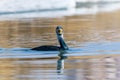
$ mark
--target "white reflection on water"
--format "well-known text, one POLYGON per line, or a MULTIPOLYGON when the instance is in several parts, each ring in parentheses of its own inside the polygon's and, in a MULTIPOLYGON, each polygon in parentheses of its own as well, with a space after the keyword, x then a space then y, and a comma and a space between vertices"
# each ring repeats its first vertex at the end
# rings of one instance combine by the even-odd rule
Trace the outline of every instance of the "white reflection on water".
MULTIPOLYGON (((49 0, 48 3, 46 0, 46 4, 45 3, 43 4, 41 3, 39 4, 44 6, 42 9, 39 5, 39 7, 36 7, 36 5, 28 7, 26 6, 22 6, 26 8, 22 8, 24 9, 19 8, 20 5, 18 5, 18 8, 15 8, 15 11, 13 5, 11 11, 9 10, 9 6, 4 7, 3 5, 3 11, 1 8, 0 14, 0 18, 1 20, 6 19, 13 18, 11 19, 22 18, 29 18, 44 17, 58 17, 67 16, 78 15, 93 14, 100 12, 103 12, 116 10, 120 9, 120 1, 94 1, 96 2, 92 1, 88 1, 82 2, 83 1, 77 2, 76 2, 75 6, 77 6, 73 8, 73 7, 68 8, 70 9, 66 8, 70 6, 68 4, 66 7, 66 2, 64 5, 61 1, 61 5, 60 3, 59 5, 63 6, 61 7, 56 4, 57 5, 53 7, 53 6, 46 7, 45 5, 48 4, 49 4, 49 0), (33 8, 30 8, 31 7, 33 8)), ((51 3, 50 4, 51 6, 51 3)))

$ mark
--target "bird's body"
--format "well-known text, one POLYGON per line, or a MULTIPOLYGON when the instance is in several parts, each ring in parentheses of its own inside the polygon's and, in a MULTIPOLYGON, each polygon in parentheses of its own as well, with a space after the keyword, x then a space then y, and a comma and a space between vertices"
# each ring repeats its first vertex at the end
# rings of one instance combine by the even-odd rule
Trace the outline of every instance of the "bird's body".
POLYGON ((61 46, 56 46, 46 45, 33 48, 30 50, 43 51, 55 51, 64 50, 68 50, 68 47, 63 38, 63 30, 61 26, 57 26, 56 31, 58 41, 60 45, 61 46))
POLYGON ((57 51, 61 49, 59 48, 61 47, 57 46, 46 45, 42 46, 41 46, 33 48, 30 50, 42 51, 57 51))

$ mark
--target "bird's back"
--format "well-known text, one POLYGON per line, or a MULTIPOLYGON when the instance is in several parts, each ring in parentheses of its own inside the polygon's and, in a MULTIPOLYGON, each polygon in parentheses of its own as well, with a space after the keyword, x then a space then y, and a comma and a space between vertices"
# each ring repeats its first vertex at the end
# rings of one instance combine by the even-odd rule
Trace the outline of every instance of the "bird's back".
POLYGON ((57 51, 61 48, 57 46, 56 46, 44 45, 46 46, 41 46, 33 48, 30 50, 42 51, 57 51))

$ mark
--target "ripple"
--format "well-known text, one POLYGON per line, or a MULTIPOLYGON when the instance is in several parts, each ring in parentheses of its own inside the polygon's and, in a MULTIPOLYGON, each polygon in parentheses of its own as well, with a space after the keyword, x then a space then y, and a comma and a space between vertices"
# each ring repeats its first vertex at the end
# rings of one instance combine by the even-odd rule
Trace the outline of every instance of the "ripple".
POLYGON ((63 55, 68 56, 83 56, 98 55, 113 54, 120 54, 120 49, 119 51, 120 43, 118 42, 107 43, 109 42, 105 43, 85 43, 82 47, 70 48, 71 49, 64 52, 54 51, 34 51, 29 49, 31 48, 0 48, 0 58, 45 58, 58 57, 59 54, 63 53, 63 55))

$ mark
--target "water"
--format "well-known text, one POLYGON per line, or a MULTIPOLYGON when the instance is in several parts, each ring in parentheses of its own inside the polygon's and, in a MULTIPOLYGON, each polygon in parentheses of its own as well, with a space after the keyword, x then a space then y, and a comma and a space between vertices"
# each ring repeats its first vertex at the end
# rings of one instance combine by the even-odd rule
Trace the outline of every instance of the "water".
MULTIPOLYGON (((119 20, 120 22, 120 16, 119 18, 120 11, 119 9, 114 11, 108 12, 101 12, 102 7, 100 7, 100 8, 96 14, 92 14, 78 15, 59 17, 55 18, 56 17, 50 18, 28 18, 12 20, 6 20, 0 21, 0 76, 0 80, 99 80, 119 80, 120 78, 120 48, 119 50, 120 44, 120 34, 119 36, 120 31, 119 27, 120 25, 119 20), (35 51, 29 50, 33 47, 34 47, 42 45, 59 45, 56 38, 55 29, 57 25, 62 25, 64 30, 64 38, 70 49, 66 51, 35 51)), ((88 13, 91 12, 89 9, 88 13)))

